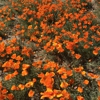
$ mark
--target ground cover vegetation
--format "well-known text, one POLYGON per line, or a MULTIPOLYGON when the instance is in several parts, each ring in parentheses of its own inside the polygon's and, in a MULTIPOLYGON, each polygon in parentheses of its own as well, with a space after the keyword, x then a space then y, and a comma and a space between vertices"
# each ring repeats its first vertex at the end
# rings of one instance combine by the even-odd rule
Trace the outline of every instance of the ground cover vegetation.
MULTIPOLYGON (((67 0, 63 1, 59 0, 10 0, 4 6, 0 8, 0 63, 0 67, 3 71, 3 78, 0 84, 0 100, 32 100, 30 99, 37 100, 100 100, 99 94, 100 86, 100 82, 99 78, 100 74, 100 22, 97 20, 98 16, 91 11, 93 8, 91 0, 67 0), (14 37, 9 39, 9 36, 13 36, 14 37)), ((98 3, 99 5, 99 0, 98 3)))

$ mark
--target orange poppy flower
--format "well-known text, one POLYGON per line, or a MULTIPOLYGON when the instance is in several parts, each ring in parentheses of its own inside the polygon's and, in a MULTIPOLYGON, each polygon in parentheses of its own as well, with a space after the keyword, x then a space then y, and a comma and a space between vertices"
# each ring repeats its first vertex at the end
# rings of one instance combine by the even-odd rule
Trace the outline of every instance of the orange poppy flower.
POLYGON ((20 24, 16 24, 15 27, 15 28, 19 29, 20 28, 20 24))
POLYGON ((67 88, 69 84, 68 83, 64 81, 65 82, 61 82, 60 87, 63 88, 67 88))
POLYGON ((85 44, 84 47, 84 49, 88 49, 89 47, 89 45, 85 44))
POLYGON ((66 69, 63 67, 61 67, 57 72, 57 73, 62 74, 66 72, 66 69))
POLYGON ((82 87, 78 87, 77 91, 81 93, 83 92, 83 88, 82 87))
POLYGON ((28 71, 27 70, 23 70, 21 74, 23 76, 24 76, 28 75, 28 71))
POLYGON ((67 74, 65 73, 61 75, 62 80, 63 79, 66 79, 67 78, 67 74))
POLYGON ((7 54, 11 54, 13 49, 12 48, 11 46, 7 46, 6 48, 6 52, 7 54))
POLYGON ((30 90, 28 94, 29 97, 33 97, 34 95, 34 91, 32 90, 30 90))
POLYGON ((83 69, 83 67, 81 66, 77 68, 75 68, 73 69, 77 72, 81 72, 83 69))
POLYGON ((24 60, 23 59, 20 55, 16 57, 16 60, 20 61, 24 60))
POLYGON ((68 100, 70 97, 70 95, 66 90, 65 88, 62 92, 63 97, 68 100))
POLYGON ((11 90, 19 90, 19 88, 17 86, 13 85, 12 84, 11 90))
POLYGON ((40 99, 49 98, 50 100, 53 99, 54 95, 53 90, 49 88, 46 88, 48 89, 44 92, 39 93, 43 96, 40 97, 42 98, 40 99))
POLYGON ((75 58, 78 59, 80 59, 81 55, 79 54, 75 54, 75 58))
POLYGON ((1 42, 0 45, 0 53, 4 51, 5 47, 5 43, 3 42, 1 42))
POLYGON ((97 83, 100 88, 100 80, 98 80, 97 83))
POLYGON ((17 42, 15 41, 18 39, 14 38, 11 40, 11 44, 12 42, 13 44, 17 42))
POLYGON ((89 81, 88 80, 84 80, 83 84, 84 83, 86 85, 90 84, 89 83, 89 81))
POLYGON ((8 93, 10 94, 7 94, 7 98, 10 100, 14 100, 14 95, 12 93, 8 93))
POLYGON ((93 50, 93 54, 95 55, 98 55, 98 50, 93 50))
POLYGON ((87 72, 83 71, 80 73, 84 76, 87 74, 85 73, 87 72))
POLYGON ((0 37, 0 41, 2 41, 2 37, 0 37))
POLYGON ((66 70, 67 77, 68 76, 72 76, 73 75, 72 70, 66 70))
POLYGON ((29 68, 31 66, 28 64, 23 64, 22 66, 22 70, 25 70, 29 68))
POLYGON ((25 86, 26 85, 20 84, 18 86, 20 90, 24 90, 25 86))
POLYGON ((98 75, 92 73, 88 73, 88 77, 89 76, 93 79, 95 79, 99 77, 98 75))
POLYGON ((2 94, 6 94, 8 92, 7 89, 3 89, 2 92, 2 94))
POLYGON ((29 30, 32 29, 32 25, 29 25, 28 28, 29 30))
POLYGON ((32 81, 30 81, 26 83, 25 86, 27 88, 29 88, 33 86, 34 84, 34 82, 32 81))
POLYGON ((77 96, 77 100, 86 100, 81 96, 77 96))
POLYGON ((29 22, 33 21, 33 18, 31 18, 27 21, 29 22))
POLYGON ((99 95, 97 100, 100 100, 100 96, 99 95))
POLYGON ((52 77, 56 74, 53 72, 48 73, 50 72, 46 72, 46 74, 45 74, 42 73, 38 75, 38 77, 42 78, 40 79, 40 83, 41 83, 48 88, 52 88, 54 81, 54 79, 52 77))
POLYGON ((6 81, 11 79, 12 78, 12 74, 9 74, 5 76, 5 79, 6 81))
POLYGON ((12 76, 14 76, 18 75, 18 71, 16 69, 12 74, 12 76))
POLYGON ((23 28, 21 31, 22 35, 25 31, 23 28))
POLYGON ((20 68, 20 62, 19 61, 15 63, 14 63, 12 67, 14 70, 15 68, 15 70, 20 68))
POLYGON ((16 59, 16 54, 14 54, 10 57, 13 59, 16 59))
POLYGON ((26 56, 30 57, 30 52, 29 54, 30 50, 26 47, 23 48, 21 53, 24 55, 28 55, 26 56))

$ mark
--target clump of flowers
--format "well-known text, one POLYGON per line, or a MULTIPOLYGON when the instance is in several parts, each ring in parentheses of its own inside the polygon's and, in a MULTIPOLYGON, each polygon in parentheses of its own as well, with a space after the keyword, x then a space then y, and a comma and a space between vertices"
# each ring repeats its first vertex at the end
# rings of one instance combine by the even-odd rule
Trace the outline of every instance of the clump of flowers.
POLYGON ((100 23, 96 21, 96 17, 93 13, 88 10, 90 10, 91 2, 90 0, 64 0, 66 1, 58 0, 54 0, 56 1, 50 0, 9 0, 8 5, 3 7, 0 11, 0 17, 2 20, 0 26, 0 32, 10 31, 9 35, 13 36, 15 38, 7 39, 5 43, 1 36, 0 41, 0 48, 1 46, 0 53, 1 67, 4 73, 2 84, 5 88, 5 90, 1 89, 2 93, 0 95, 0 99, 4 100, 8 99, 9 100, 31 100, 31 98, 38 100, 90 100, 88 99, 95 100, 98 98, 98 91, 100 87, 100 83, 98 79, 99 77, 98 70, 100 70, 98 61, 100 53, 100 23), (88 65, 95 60, 97 61, 96 69, 88 65), (44 51, 43 57, 37 54, 42 51, 44 51), (46 57, 44 57, 46 53, 46 57))

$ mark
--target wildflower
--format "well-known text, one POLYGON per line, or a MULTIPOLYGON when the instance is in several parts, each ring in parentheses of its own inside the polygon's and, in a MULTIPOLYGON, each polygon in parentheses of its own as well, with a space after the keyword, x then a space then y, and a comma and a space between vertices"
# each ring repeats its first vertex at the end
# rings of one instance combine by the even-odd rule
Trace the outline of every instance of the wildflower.
POLYGON ((20 84, 19 83, 18 87, 20 90, 24 90, 25 86, 26 85, 20 84))
POLYGON ((89 81, 88 80, 84 80, 83 84, 84 83, 86 85, 90 84, 89 83, 89 81))
POLYGON ((28 71, 27 70, 23 70, 21 74, 23 76, 24 76, 28 75, 28 71))
POLYGON ((13 50, 11 46, 7 46, 6 48, 6 52, 7 54, 11 54, 13 50))
POLYGON ((8 93, 10 94, 7 94, 7 98, 10 100, 14 100, 14 95, 12 93, 8 93))
POLYGON ((65 88, 62 92, 62 94, 65 99, 69 99, 70 98, 70 94, 68 93, 66 89, 65 88))
POLYGON ((19 90, 19 88, 17 86, 13 85, 12 84, 11 90, 19 90))
POLYGON ((65 73, 61 75, 62 80, 63 79, 66 79, 67 78, 67 74, 65 73))
POLYGON ((33 97, 34 95, 34 91, 32 90, 30 90, 28 94, 29 97, 33 97))
POLYGON ((14 54, 10 57, 13 59, 16 59, 16 54, 14 54))
POLYGON ((68 83, 64 81, 65 82, 61 82, 60 87, 63 88, 67 88, 69 84, 68 83))
POLYGON ((3 93, 1 94, 6 94, 8 92, 7 89, 3 89, 1 92, 3 93))
POLYGON ((86 100, 81 96, 77 96, 77 100, 86 100))
POLYGON ((46 91, 41 93, 42 97, 41 95, 41 99, 47 98, 52 99, 53 99, 55 95, 54 94, 53 90, 51 88, 47 88, 46 91))
POLYGON ((5 76, 5 79, 6 81, 11 79, 12 78, 12 74, 9 74, 5 76))
POLYGON ((0 52, 1 54, 4 50, 5 48, 5 43, 3 42, 1 42, 0 45, 0 52))
POLYGON ((98 55, 98 51, 97 50, 93 50, 93 54, 96 55, 98 55))
POLYGON ((29 30, 32 29, 32 25, 29 25, 28 28, 29 30))
POLYGON ((45 74, 42 73, 38 75, 38 77, 42 78, 40 79, 40 83, 41 83, 48 88, 52 88, 54 81, 54 79, 52 77, 56 74, 53 72, 48 73, 50 72, 46 72, 46 74, 45 74))
POLYGON ((75 54, 75 58, 78 59, 80 59, 81 55, 79 54, 75 54))
POLYGON ((98 80, 97 83, 100 88, 100 80, 98 80))
POLYGON ((78 87, 77 91, 81 93, 83 92, 83 88, 82 87, 78 87))
POLYGON ((29 88, 33 86, 34 84, 34 82, 32 81, 30 81, 26 83, 25 86, 27 88, 29 88))

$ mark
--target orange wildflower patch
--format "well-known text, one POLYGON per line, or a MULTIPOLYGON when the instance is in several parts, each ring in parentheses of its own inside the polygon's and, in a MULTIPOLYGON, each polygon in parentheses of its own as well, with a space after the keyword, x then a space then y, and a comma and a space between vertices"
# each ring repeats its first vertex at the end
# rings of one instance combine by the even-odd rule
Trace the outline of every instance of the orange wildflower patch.
POLYGON ((6 52, 7 54, 11 54, 13 50, 11 46, 7 46, 6 48, 6 52))
POLYGON ((41 68, 42 62, 43 61, 39 60, 37 61, 32 63, 32 67, 33 66, 37 68, 41 68))
POLYGON ((40 94, 42 95, 41 98, 42 99, 46 98, 53 99, 55 95, 54 94, 53 90, 49 88, 47 88, 48 89, 44 92, 40 94))
POLYGON ((56 74, 53 72, 48 73, 50 72, 46 72, 46 74, 40 73, 42 74, 38 74, 38 77, 42 78, 40 80, 41 85, 42 84, 48 88, 52 88, 54 83, 54 79, 52 77, 56 74))
POLYGON ((30 52, 32 54, 31 50, 32 51, 31 49, 24 46, 24 48, 23 48, 21 53, 24 55, 25 55, 29 57, 30 57, 30 52))
POLYGON ((18 61, 12 65, 12 68, 15 69, 15 70, 20 68, 20 62, 18 61))
POLYGON ((52 61, 49 61, 48 63, 44 65, 43 69, 45 70, 50 68, 52 70, 56 69, 57 70, 59 66, 58 65, 58 64, 52 61))

